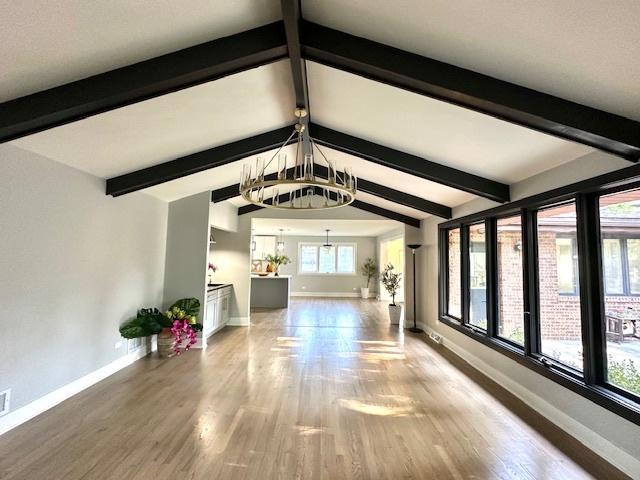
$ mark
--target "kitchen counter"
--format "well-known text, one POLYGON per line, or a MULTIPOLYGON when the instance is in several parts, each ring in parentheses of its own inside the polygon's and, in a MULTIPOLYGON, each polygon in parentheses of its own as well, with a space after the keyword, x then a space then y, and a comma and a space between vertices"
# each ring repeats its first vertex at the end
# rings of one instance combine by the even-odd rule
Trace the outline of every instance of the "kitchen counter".
POLYGON ((223 284, 208 284, 207 287, 207 293, 229 286, 231 286, 231 284, 227 284, 221 283, 223 284))
POLYGON ((250 306, 253 308, 288 308, 289 304, 290 288, 290 283, 291 275, 269 276, 259 276, 251 275, 251 295, 250 306))

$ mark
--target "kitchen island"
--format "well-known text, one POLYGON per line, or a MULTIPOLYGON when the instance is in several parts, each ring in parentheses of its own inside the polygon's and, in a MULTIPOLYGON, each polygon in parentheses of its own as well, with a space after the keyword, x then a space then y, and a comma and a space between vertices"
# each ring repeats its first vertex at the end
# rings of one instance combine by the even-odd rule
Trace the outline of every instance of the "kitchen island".
POLYGON ((274 275, 264 276, 251 275, 251 287, 250 308, 288 308, 289 304, 290 288, 290 282, 291 276, 287 275, 273 276, 274 275))

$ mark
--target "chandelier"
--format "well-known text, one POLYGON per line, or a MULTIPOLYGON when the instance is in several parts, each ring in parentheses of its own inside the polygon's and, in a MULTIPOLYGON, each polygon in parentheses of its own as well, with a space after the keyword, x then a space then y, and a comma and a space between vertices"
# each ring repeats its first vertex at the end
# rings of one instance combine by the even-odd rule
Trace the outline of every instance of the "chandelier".
POLYGON ((257 158, 255 168, 251 165, 244 165, 240 181, 240 195, 248 202, 263 207, 290 210, 315 210, 335 208, 351 204, 355 199, 357 188, 357 179, 350 168, 345 168, 342 172, 338 171, 336 164, 327 158, 310 137, 311 153, 303 153, 303 134, 306 126, 299 120, 307 114, 303 108, 297 108, 294 113, 298 119, 293 131, 267 163, 261 156, 257 158), (283 148, 291 142, 292 138, 297 135, 296 152, 293 161, 289 162, 286 154, 282 153, 283 148), (265 174, 268 168, 277 157, 277 169, 275 173, 265 174), (320 154, 321 162, 317 162, 313 154, 314 150, 320 154))

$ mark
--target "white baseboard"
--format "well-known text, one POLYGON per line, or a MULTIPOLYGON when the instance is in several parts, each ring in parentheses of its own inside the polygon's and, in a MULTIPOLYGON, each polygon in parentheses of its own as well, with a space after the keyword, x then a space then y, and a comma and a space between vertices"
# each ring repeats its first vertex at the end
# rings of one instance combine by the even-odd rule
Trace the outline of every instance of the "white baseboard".
MULTIPOLYGON (((321 297, 344 298, 360 298, 361 294, 358 292, 311 292, 302 291, 298 292, 291 292, 290 295, 292 297, 321 297)), ((373 293, 369 293, 369 298, 375 298, 377 294, 373 293)))
POLYGON ((225 325, 232 326, 247 326, 251 323, 249 317, 230 317, 228 323, 225 325))
MULTIPOLYGON (((527 405, 606 460, 633 478, 640 472, 640 460, 631 455, 551 404, 539 396, 458 345, 440 332, 435 332, 443 337, 443 346, 451 351, 521 400, 527 405)), ((427 327, 423 322, 417 323, 428 334, 435 330, 427 327)))
POLYGON ((137 360, 144 357, 157 349, 157 344, 154 337, 151 342, 150 349, 147 343, 112 362, 107 365, 53 391, 22 407, 0 418, 0 435, 1 435, 52 408, 58 404, 97 383, 133 363, 137 360))

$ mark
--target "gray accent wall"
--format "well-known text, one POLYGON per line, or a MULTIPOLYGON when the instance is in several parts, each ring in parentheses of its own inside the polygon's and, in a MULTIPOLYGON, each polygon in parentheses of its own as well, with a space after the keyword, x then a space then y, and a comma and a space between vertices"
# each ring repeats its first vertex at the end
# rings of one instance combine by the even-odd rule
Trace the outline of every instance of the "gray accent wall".
POLYGON ((142 193, 135 193, 117 198, 106 196, 104 180, 8 144, 0 145, 0 303, 2 307, 0 323, 0 391, 11 387, 11 412, 114 361, 127 354, 127 341, 117 350, 114 345, 122 340, 117 329, 123 322, 134 316, 138 307, 162 305, 168 204, 142 193))
MULTIPOLYGON (((284 253, 290 257, 292 263, 281 267, 280 274, 292 275, 291 282, 291 293, 305 293, 314 294, 327 293, 360 295, 360 287, 365 287, 366 280, 360 273, 360 267, 368 256, 377 260, 377 250, 376 237, 330 237, 330 242, 334 244, 341 243, 355 243, 357 252, 356 271, 353 275, 338 274, 334 275, 324 274, 298 274, 298 244, 303 243, 325 243, 326 236, 284 236, 285 248, 284 253)), ((370 285, 370 294, 377 294, 377 283, 373 280, 370 285)))
POLYGON ((210 193, 208 191, 169 203, 166 248, 166 272, 164 288, 165 309, 181 298, 193 297, 201 301, 199 319, 203 318, 206 290, 206 278, 209 232, 210 193))

